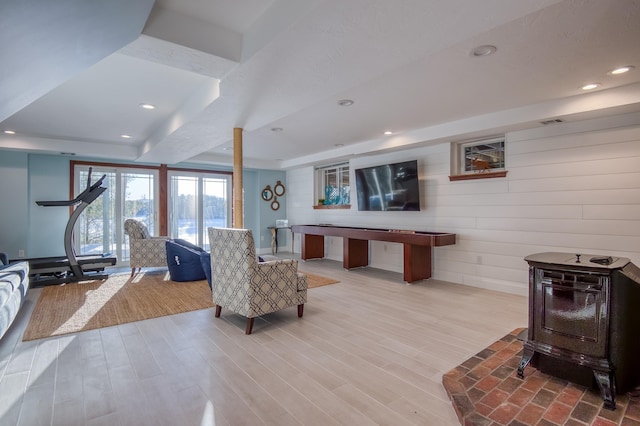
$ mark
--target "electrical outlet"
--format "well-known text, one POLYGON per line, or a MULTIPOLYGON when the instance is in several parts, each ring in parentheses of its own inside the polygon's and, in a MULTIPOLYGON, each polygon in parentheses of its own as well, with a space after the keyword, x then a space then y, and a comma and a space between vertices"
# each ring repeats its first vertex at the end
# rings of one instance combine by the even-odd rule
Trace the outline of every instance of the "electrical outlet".
POLYGON ((21 250, 18 251, 18 257, 22 258, 25 257, 25 251, 21 249, 21 250))
POLYGON ((264 236, 260 236, 262 237, 260 238, 262 243, 264 240, 264 236))

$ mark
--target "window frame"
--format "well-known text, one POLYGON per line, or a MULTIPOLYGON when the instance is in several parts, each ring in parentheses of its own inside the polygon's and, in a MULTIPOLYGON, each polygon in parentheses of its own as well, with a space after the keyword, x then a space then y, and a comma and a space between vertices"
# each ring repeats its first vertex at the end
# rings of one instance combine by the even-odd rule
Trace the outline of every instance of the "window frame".
MULTIPOLYGON (((507 176, 506 161, 506 139, 504 135, 499 135, 480 139, 452 142, 450 150, 451 156, 451 173, 449 177, 451 181, 492 178, 503 177, 507 176), (468 149, 476 146, 496 144, 497 143, 502 145, 495 150, 501 151, 501 166, 484 168, 481 169, 475 168, 467 163, 468 149)), ((487 167, 490 163, 479 159, 479 167, 483 166, 487 167)))
POLYGON ((222 227, 230 227, 232 222, 233 216, 232 196, 233 186, 232 174, 225 172, 219 172, 204 170, 182 169, 173 168, 168 170, 167 175, 167 183, 166 187, 168 197, 167 216, 168 235, 173 238, 186 238, 179 236, 179 230, 175 228, 176 223, 175 212, 172 207, 175 200, 180 194, 175 194, 174 178, 190 178, 196 180, 196 227, 198 231, 196 235, 197 242, 192 242, 208 251, 209 245, 205 223, 207 206, 204 197, 209 196, 205 192, 206 180, 218 179, 224 181, 226 200, 226 209, 225 223, 222 227))
MULTIPOLYGON (((84 179, 80 179, 81 173, 86 173, 92 167, 92 183, 98 180, 102 174, 106 174, 113 179, 113 186, 109 185, 108 191, 110 191, 113 204, 113 229, 109 229, 109 235, 106 241, 103 240, 103 253, 114 253, 118 259, 117 266, 124 265, 129 260, 128 243, 128 236, 124 233, 123 224, 126 218, 125 214, 126 188, 123 177, 124 175, 137 173, 146 174, 152 177, 152 189, 153 201, 150 206, 152 211, 147 224, 151 233, 156 235, 158 227, 159 193, 160 193, 159 170, 153 167, 141 167, 134 165, 107 163, 72 161, 70 165, 70 191, 72 198, 83 190, 85 185, 84 179)), ((74 249, 78 253, 84 253, 81 238, 74 238, 74 249)), ((74 230, 76 235, 81 235, 79 227, 82 223, 82 216, 74 230)), ((103 215, 107 214, 103 209, 103 215)), ((87 214, 86 210, 82 214, 87 214)))
POLYGON ((351 170, 349 162, 343 162, 326 166, 320 166, 315 168, 315 199, 314 208, 350 208, 351 175, 350 177, 351 170), (349 195, 347 203, 341 202, 337 204, 328 204, 320 203, 320 200, 325 200, 326 196, 325 189, 329 182, 334 180, 341 183, 340 188, 348 188, 349 195), (335 174, 335 178, 330 176, 335 174), (345 186, 345 180, 347 184, 345 186))
MULTIPOLYGON (((92 167, 96 170, 103 168, 121 169, 129 171, 142 170, 158 173, 157 180, 158 190, 156 199, 157 204, 154 218, 154 236, 164 236, 169 235, 168 228, 169 218, 168 220, 169 211, 168 188, 169 182, 168 173, 176 171, 189 173, 190 172, 209 175, 228 175, 231 183, 231 188, 229 196, 232 196, 234 183, 232 171, 189 168, 169 167, 165 164, 155 165, 145 165, 126 163, 105 162, 78 160, 70 160, 69 165, 69 195, 70 199, 74 198, 77 184, 82 185, 75 173, 76 166, 83 166, 92 167)), ((73 208, 69 207, 69 214, 73 213, 73 208)), ((118 265, 124 260, 118 257, 118 265)), ((122 230, 122 222, 117 228, 122 230)), ((100 172, 94 171, 96 175, 100 172)), ((121 217, 116 220, 123 220, 121 217)), ((233 200, 229 200, 231 205, 233 200)))

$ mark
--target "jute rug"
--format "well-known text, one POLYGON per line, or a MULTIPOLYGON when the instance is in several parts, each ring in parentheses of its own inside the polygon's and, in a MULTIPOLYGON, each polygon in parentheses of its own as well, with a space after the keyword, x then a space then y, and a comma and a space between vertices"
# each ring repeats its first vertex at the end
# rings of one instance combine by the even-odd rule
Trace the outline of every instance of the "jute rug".
MULTIPOLYGON (((206 281, 182 282, 171 281, 168 273, 153 272, 138 274, 132 278, 128 273, 111 275, 106 281, 96 281, 44 287, 23 336, 23 341, 31 340, 100 328, 157 317, 213 307, 211 292, 206 281)), ((313 288, 339 282, 319 275, 305 273, 308 277, 308 287, 313 288)))
POLYGON ((213 307, 211 292, 206 281, 182 282, 170 281, 168 273, 140 273, 131 278, 129 273, 112 275, 105 281, 96 281, 44 287, 23 336, 24 341, 105 327, 162 316, 213 307))
POLYGON ((338 283, 339 281, 334 279, 306 272, 303 272, 307 277, 308 288, 314 288, 327 285, 332 284, 338 283))

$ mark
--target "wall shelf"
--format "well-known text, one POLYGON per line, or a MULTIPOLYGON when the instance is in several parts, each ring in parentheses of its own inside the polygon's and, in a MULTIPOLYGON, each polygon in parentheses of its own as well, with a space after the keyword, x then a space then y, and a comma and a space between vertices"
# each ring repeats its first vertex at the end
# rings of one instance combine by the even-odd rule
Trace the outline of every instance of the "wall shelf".
POLYGON ((315 205, 314 204, 313 209, 349 209, 352 207, 349 205, 315 205))
POLYGON ((472 180, 477 179, 482 179, 495 178, 506 177, 508 171, 504 170, 505 171, 489 172, 484 172, 469 174, 459 175, 455 175, 449 176, 450 181, 472 180))

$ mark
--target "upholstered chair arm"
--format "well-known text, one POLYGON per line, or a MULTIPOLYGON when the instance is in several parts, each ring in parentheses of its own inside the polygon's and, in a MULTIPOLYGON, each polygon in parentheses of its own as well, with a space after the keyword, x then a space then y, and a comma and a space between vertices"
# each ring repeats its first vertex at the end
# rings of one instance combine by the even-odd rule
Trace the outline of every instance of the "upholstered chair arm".
POLYGON ((277 311, 290 306, 301 305, 306 303, 306 278, 300 281, 297 270, 297 260, 279 260, 267 262, 256 263, 254 273, 251 278, 249 293, 249 310, 245 315, 249 318, 277 311))
POLYGON ((275 283, 280 281, 295 286, 297 290, 298 275, 297 268, 298 262, 294 259, 281 259, 283 260, 278 260, 256 263, 256 271, 258 279, 262 282, 271 282, 275 283))
POLYGON ((291 259, 283 259, 258 263, 256 267, 261 268, 259 273, 274 273, 282 279, 295 282, 298 291, 303 291, 308 289, 308 284, 306 275, 297 271, 297 267, 298 263, 297 260, 291 259), (275 265, 271 270, 269 265, 275 265), (292 272, 291 268, 295 268, 292 272))
MULTIPOLYGON (((258 263, 258 267, 262 269, 263 274, 267 270, 268 270, 266 265, 272 264, 283 265, 293 265, 295 268, 295 280, 298 291, 306 290, 309 288, 307 282, 307 276, 301 272, 298 272, 298 261, 294 259, 280 259, 266 262, 262 262, 258 263)), ((282 274, 285 279, 290 279, 291 272, 290 267, 286 267, 276 266, 276 273, 282 274)))
MULTIPOLYGON (((297 274, 297 287, 299 292, 304 291, 302 290, 307 291, 308 287, 307 275, 299 272, 297 274)), ((306 300, 306 292, 305 294, 305 302, 306 300)))

